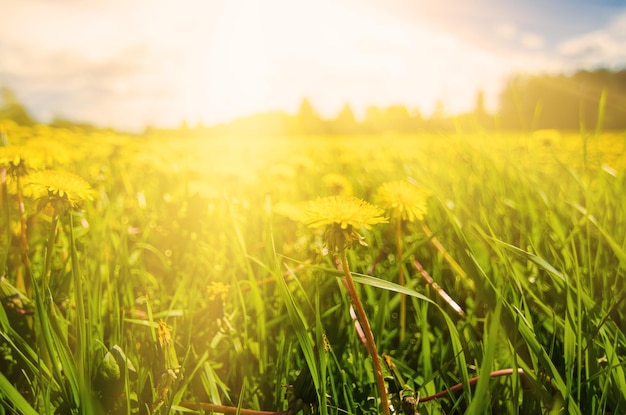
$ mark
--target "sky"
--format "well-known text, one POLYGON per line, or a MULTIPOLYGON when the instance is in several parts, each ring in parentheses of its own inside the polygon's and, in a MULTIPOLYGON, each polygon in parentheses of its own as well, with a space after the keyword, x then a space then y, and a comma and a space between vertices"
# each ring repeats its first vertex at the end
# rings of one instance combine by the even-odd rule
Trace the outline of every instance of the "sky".
POLYGON ((449 114, 472 110, 478 91, 484 91, 487 107, 495 111, 504 83, 515 73, 555 73, 602 67, 614 69, 626 68, 626 1, 538 0, 308 0, 4 0, 0 20, 0 85, 10 88, 38 121, 46 122, 58 117, 131 131, 141 131, 146 125, 172 127, 181 123, 210 125, 258 112, 280 110, 295 113, 305 96, 323 117, 332 117, 348 102, 360 117, 369 105, 383 106, 402 104, 428 117, 439 100, 449 114))

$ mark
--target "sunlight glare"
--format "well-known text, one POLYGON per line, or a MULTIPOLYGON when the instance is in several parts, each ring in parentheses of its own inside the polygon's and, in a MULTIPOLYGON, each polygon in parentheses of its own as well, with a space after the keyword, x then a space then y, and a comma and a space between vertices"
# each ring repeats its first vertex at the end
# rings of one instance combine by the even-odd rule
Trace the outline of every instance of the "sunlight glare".
POLYGON ((229 118, 248 113, 259 111, 272 92, 267 80, 272 71, 270 59, 266 52, 265 34, 262 21, 257 18, 260 4, 237 1, 226 3, 223 10, 223 14, 206 55, 206 90, 210 107, 219 113, 214 115, 220 118, 229 118))
POLYGON ((478 89, 485 91, 488 107, 496 104, 490 98, 496 94, 495 89, 509 67, 506 60, 486 51, 469 46, 451 32, 443 32, 426 24, 410 23, 377 13, 375 9, 346 7, 339 2, 323 0, 312 5, 277 0, 261 3, 238 0, 224 4, 204 57, 205 70, 201 88, 196 87, 195 95, 200 116, 207 123, 220 122, 255 113, 274 110, 283 110, 294 113, 303 98, 308 97, 323 117, 334 117, 346 103, 350 103, 357 117, 361 118, 369 105, 387 106, 401 103, 429 115, 439 100, 449 112, 472 111, 478 89))

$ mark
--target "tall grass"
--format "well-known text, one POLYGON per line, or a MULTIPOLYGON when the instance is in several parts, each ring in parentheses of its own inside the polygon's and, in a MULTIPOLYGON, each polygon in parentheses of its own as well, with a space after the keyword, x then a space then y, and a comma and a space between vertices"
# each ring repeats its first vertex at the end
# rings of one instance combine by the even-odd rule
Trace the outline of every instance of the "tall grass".
POLYGON ((349 251, 346 260, 369 321, 380 355, 387 355, 403 378, 404 392, 389 386, 390 398, 417 397, 416 409, 423 414, 464 413, 620 413, 626 408, 625 341, 623 327, 625 315, 626 216, 623 136, 597 130, 582 150, 580 135, 547 131, 528 134, 419 135, 379 137, 297 137, 275 138, 129 137, 108 133, 82 134, 40 127, 29 129, 7 125, 10 147, 44 160, 47 168, 71 171, 89 180, 97 196, 66 216, 44 222, 37 200, 25 190, 22 231, 18 187, 3 156, 2 213, 0 340, 0 405, 6 413, 206 413, 218 407, 245 414, 249 410, 354 414, 379 413, 374 370, 354 323, 338 266, 325 249, 323 236, 300 223, 301 202, 348 190, 370 202, 381 183, 406 179, 432 190, 426 217, 400 234, 396 226, 382 225, 365 233, 367 244, 349 251), (41 143, 62 137, 64 152, 42 153, 41 143), (32 273, 32 292, 22 283, 29 266, 32 273), (441 397, 420 403, 419 399, 447 390, 441 397), (490 377, 500 369, 509 369, 506 376, 490 377), (404 306, 407 314, 403 331, 400 314, 404 306), (163 343, 165 327, 172 343, 163 343), (334 181, 321 179, 331 173, 334 181))

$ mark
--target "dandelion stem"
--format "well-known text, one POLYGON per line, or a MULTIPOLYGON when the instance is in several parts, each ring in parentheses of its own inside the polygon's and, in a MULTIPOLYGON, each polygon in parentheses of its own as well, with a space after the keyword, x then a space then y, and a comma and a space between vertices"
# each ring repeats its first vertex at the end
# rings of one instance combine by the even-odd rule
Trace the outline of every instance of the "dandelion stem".
POLYGON ((2 257, 0 260, 0 269, 5 270, 8 257, 11 238, 10 214, 7 184, 7 168, 0 168, 0 204, 4 213, 2 220, 2 226, 6 233, 1 237, 6 238, 5 246, 8 247, 1 253, 2 257))
POLYGON ((54 211, 50 226, 49 234, 46 247, 46 251, 44 271, 43 275, 44 275, 46 287, 49 284, 51 276, 51 268, 53 252, 56 239, 56 235, 58 220, 58 215, 56 211, 54 211))
POLYGON ((367 340, 367 349, 373 360, 374 373, 381 401, 382 411, 383 415, 390 415, 385 384, 380 361, 370 324, 361 301, 358 295, 349 267, 345 250, 341 250, 339 255, 341 260, 343 270, 346 278, 348 291, 355 308, 359 320, 367 340))
MULTIPOLYGON (((24 267, 24 276, 23 283, 24 291, 27 297, 31 297, 33 284, 29 258, 28 256, 29 252, 26 230, 26 221, 25 210, 22 192, 20 174, 16 175, 17 185, 17 199, 19 212, 20 226, 21 257, 24 267)), ((19 280, 17 286, 20 287, 19 280)))
MULTIPOLYGON (((402 262, 403 247, 402 242, 402 220, 398 218, 397 223, 396 233, 397 241, 397 262, 399 266, 399 285, 404 287, 406 283, 405 281, 404 268, 402 262)), ((399 340, 401 344, 406 336, 406 298, 404 294, 401 294, 400 303, 400 327, 399 340)))
MULTIPOLYGON (((76 350, 76 361, 77 361, 80 384, 86 386, 89 393, 90 367, 89 361, 90 343, 90 337, 88 334, 88 329, 84 301, 83 288, 76 249, 75 241, 73 217, 71 212, 69 212, 69 227, 71 262, 71 269, 73 278, 77 317, 76 330, 76 337, 77 341, 76 350)), ((84 395, 80 398, 88 398, 91 396, 83 391, 84 395)))

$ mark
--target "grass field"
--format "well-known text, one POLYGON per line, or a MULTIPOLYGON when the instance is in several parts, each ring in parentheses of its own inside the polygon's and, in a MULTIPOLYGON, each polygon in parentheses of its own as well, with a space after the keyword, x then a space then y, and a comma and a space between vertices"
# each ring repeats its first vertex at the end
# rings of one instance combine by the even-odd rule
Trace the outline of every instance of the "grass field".
POLYGON ((132 137, 108 132, 85 133, 42 126, 27 128, 4 123, 8 146, 0 147, 1 203, 0 412, 25 414, 112 413, 267 413, 378 414, 382 408, 369 346, 357 329, 363 327, 344 283, 346 268, 328 245, 329 233, 306 225, 311 200, 334 195, 351 195, 380 207, 390 222, 356 230, 368 245, 355 244, 344 250, 382 361, 392 413, 620 414, 626 412, 626 283, 626 136, 622 133, 580 134, 567 132, 438 134, 325 137, 204 137, 182 133, 132 137), (381 201, 381 186, 400 180, 408 186, 395 202, 411 207, 410 189, 420 189, 424 218, 394 218, 381 201), (437 399, 419 401, 441 391, 449 391, 437 399))

